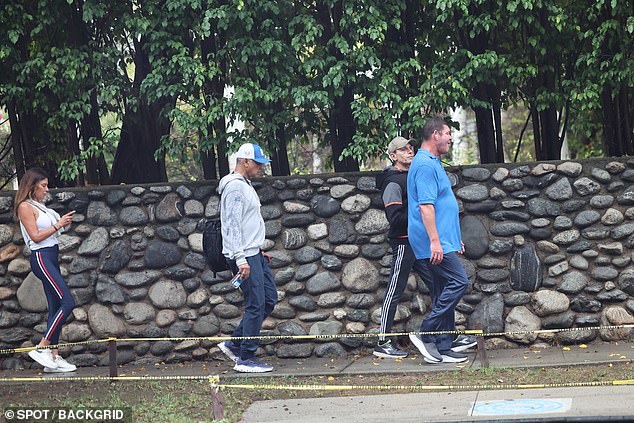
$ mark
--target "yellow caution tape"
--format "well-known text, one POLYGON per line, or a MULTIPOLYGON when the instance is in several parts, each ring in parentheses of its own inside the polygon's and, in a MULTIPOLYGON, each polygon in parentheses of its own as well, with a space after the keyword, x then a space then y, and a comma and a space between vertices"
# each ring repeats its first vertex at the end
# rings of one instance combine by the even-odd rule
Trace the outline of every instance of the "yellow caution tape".
POLYGON ((634 385, 634 379, 582 382, 531 384, 500 384, 478 385, 321 385, 313 384, 309 385, 299 384, 295 385, 265 384, 236 384, 220 383, 220 375, 202 375, 180 376, 175 375, 149 376, 63 376, 11 377, 0 377, 0 382, 14 382, 18 383, 31 382, 78 382, 101 381, 107 382, 118 381, 150 381, 207 380, 212 389, 278 390, 325 391, 351 391, 355 390, 368 391, 387 391, 391 390, 410 391, 466 391, 489 390, 518 389, 563 388, 604 386, 617 386, 634 385))
POLYGON ((33 382, 70 381, 74 382, 83 381, 150 381, 162 380, 164 381, 171 380, 208 380, 212 383, 217 383, 219 380, 218 376, 203 375, 187 376, 168 375, 160 376, 153 376, 147 375, 149 376, 44 376, 22 377, 0 377, 0 382, 33 382))
POLYGON ((634 380, 612 380, 614 381, 594 382, 560 383, 556 384, 508 384, 486 385, 430 385, 426 386, 420 385, 264 385, 242 384, 218 384, 212 383, 212 387, 241 389, 274 390, 319 390, 323 391, 344 390, 401 390, 424 391, 431 391, 484 390, 509 389, 526 389, 549 388, 578 387, 604 386, 619 385, 634 385, 634 380))
POLYGON ((611 386, 634 385, 634 379, 618 380, 586 382, 555 383, 545 384, 507 384, 485 385, 380 385, 296 385, 258 384, 222 384, 210 382, 212 388, 229 389, 277 390, 328 391, 376 390, 399 390, 422 391, 463 391, 486 390, 525 389, 560 388, 604 386, 611 386))
MULTIPOLYGON (((444 331, 377 333, 351 333, 335 334, 313 335, 269 335, 234 337, 230 336, 195 337, 168 337, 146 338, 110 338, 69 343, 48 346, 39 348, 54 348, 113 341, 120 342, 143 342, 170 341, 174 342, 191 341, 201 341, 206 340, 216 342, 231 340, 299 340, 322 339, 361 338, 393 337, 406 336, 411 334, 423 336, 424 335, 433 335, 452 334, 457 335, 466 334, 484 337, 499 337, 507 335, 536 334, 569 332, 580 331, 621 329, 634 328, 634 324, 625 324, 621 325, 613 325, 569 328, 516 331, 486 333, 481 330, 476 329, 460 331, 458 330, 444 331)), ((27 352, 38 348, 39 347, 19 347, 21 348, 0 349, 0 355, 27 352)))
POLYGON ((71 343, 53 344, 46 346, 20 347, 16 348, 4 349, 0 349, 0 355, 7 354, 20 353, 27 352, 38 349, 55 349, 65 347, 69 347, 77 345, 84 345, 97 343, 101 343, 113 341, 117 341, 117 338, 106 338, 104 339, 92 340, 75 342, 71 343))

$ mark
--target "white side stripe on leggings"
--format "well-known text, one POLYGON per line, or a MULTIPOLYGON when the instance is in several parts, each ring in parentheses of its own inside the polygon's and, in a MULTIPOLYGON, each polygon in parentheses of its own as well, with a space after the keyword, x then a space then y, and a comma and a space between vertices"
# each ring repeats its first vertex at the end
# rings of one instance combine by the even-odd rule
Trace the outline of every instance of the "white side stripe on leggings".
POLYGON ((405 244, 400 244, 397 251, 396 258, 394 262, 394 270, 386 294, 383 305, 381 314, 380 331, 382 333, 386 333, 387 320, 388 310, 394 295, 397 285, 398 281, 398 277, 401 271, 401 265, 403 260, 405 249, 405 244))

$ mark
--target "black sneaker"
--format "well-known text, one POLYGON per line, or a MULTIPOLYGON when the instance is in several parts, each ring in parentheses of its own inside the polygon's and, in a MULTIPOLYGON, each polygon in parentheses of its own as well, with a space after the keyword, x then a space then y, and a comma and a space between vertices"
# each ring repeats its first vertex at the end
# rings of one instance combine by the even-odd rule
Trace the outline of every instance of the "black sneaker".
POLYGON ((417 348, 423 356, 426 362, 431 363, 438 363, 442 362, 442 357, 434 343, 424 342, 422 340, 418 335, 411 333, 410 332, 409 337, 411 341, 417 348))
POLYGON ((477 345, 477 340, 475 336, 467 335, 458 335, 456 339, 452 342, 451 351, 456 352, 461 352, 474 347, 477 345))
POLYGON ((442 360, 443 363, 460 363, 468 361, 468 356, 464 354, 459 352, 455 352, 451 350, 447 350, 449 351, 445 351, 441 352, 442 360))
POLYGON ((408 356, 408 353, 397 348, 393 346, 389 340, 381 344, 382 343, 378 343, 372 354, 377 357, 388 358, 404 358, 408 356))

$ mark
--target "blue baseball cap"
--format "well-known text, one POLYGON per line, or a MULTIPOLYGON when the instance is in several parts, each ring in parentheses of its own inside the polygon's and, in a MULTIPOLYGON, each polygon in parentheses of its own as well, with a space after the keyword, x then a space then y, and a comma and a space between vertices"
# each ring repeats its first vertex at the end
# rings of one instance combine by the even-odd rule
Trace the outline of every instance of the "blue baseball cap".
POLYGON ((246 159, 250 159, 255 161, 261 164, 265 164, 271 162, 264 154, 260 146, 250 143, 245 143, 239 148, 236 154, 236 158, 246 159))

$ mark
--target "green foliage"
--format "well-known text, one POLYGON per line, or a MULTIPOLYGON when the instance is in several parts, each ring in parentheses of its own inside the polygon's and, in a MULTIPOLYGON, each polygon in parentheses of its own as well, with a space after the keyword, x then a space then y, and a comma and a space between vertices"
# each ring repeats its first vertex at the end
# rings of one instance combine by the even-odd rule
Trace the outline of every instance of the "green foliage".
MULTIPOLYGON (((101 135, 87 131, 90 121, 110 116, 118 123, 142 105, 161 104, 155 113, 166 118, 171 125, 154 154, 157 159, 167 158, 169 173, 184 178, 200 178, 201 172, 191 162, 201 154, 226 143, 230 153, 242 142, 255 142, 270 150, 288 150, 290 167, 300 169, 295 162, 302 148, 328 149, 340 137, 351 137, 342 155, 366 163, 381 155, 387 142, 396 135, 418 138, 426 118, 460 107, 540 112, 555 111, 559 131, 565 130, 572 157, 601 155, 607 120, 601 111, 634 88, 634 11, 631 4, 617 1, 549 2, 542 0, 435 0, 419 2, 400 0, 318 0, 310 3, 291 0, 205 0, 137 1, 69 0, 52 6, 43 0, 29 2, 11 2, 0 10, 0 105, 11 106, 24 118, 33 142, 33 163, 54 162, 63 180, 78 182, 90 159, 103 156, 109 165, 120 137, 119 126, 100 125, 101 135), (147 55, 143 74, 139 69, 139 55, 147 55), (351 122, 341 122, 348 107, 352 113, 351 122)), ((517 141, 517 127, 525 123, 525 116, 504 123, 505 158, 511 161, 517 141)), ((531 159, 529 149, 531 122, 519 158, 531 159)), ((627 104, 623 116, 634 115, 627 104)))

